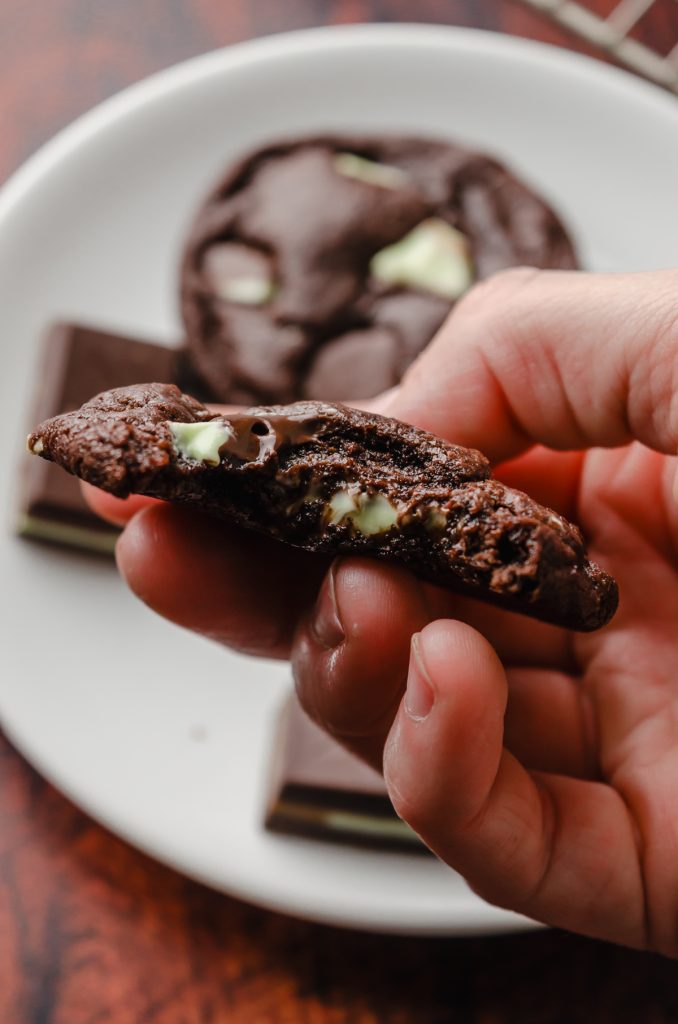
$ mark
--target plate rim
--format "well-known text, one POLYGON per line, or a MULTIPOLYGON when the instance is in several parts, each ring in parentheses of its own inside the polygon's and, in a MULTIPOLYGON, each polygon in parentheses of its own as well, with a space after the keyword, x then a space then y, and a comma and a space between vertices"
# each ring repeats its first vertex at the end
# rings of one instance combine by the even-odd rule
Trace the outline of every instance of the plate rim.
POLYGON ((635 99, 647 102, 653 107, 662 106, 670 117, 677 117, 675 98, 660 87, 625 70, 580 53, 544 42, 489 30, 458 26, 402 22, 388 24, 369 22, 344 25, 313 27, 259 37, 217 48, 176 63, 149 75, 115 93, 79 115, 58 131, 20 164, 0 187, 0 228, 13 209, 50 169, 52 165, 68 156, 70 152, 132 111, 190 82, 207 78, 227 65, 236 66, 288 54, 297 49, 305 49, 309 41, 333 50, 348 46, 380 46, 387 48, 396 43, 423 48, 445 48, 462 40, 470 49, 493 50, 505 57, 525 58, 535 64, 557 63, 564 69, 595 80, 597 84, 632 93, 635 99))

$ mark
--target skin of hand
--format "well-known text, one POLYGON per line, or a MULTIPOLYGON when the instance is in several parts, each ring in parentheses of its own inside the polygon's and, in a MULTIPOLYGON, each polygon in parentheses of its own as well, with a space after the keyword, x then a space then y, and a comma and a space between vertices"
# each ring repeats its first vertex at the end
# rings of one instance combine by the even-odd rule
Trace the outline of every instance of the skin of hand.
POLYGON ((401 569, 356 558, 340 558, 331 564, 176 507, 135 497, 123 503, 90 489, 90 501, 101 514, 127 526, 118 544, 118 565, 134 592, 161 614, 189 628, 249 653, 292 658, 300 700, 312 717, 345 745, 382 769, 395 807, 439 857, 461 873, 483 898, 546 923, 678 957, 678 459, 678 271, 606 276, 521 269, 502 273, 470 291, 398 388, 379 399, 374 407, 454 441, 482 449, 498 467, 497 476, 579 523, 593 557, 620 582, 620 609, 610 624, 594 634, 575 634, 449 594, 416 580, 401 569))

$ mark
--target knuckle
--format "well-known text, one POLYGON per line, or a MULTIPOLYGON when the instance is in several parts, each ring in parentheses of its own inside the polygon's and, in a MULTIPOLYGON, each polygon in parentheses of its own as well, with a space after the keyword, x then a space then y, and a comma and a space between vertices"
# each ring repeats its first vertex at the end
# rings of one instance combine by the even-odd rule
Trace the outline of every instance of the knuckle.
POLYGON ((543 288, 543 277, 547 272, 528 267, 517 267, 501 271, 475 285, 455 307, 448 322, 450 335, 456 338, 456 344, 463 343, 485 347, 498 337, 505 340, 522 327, 524 319, 539 307, 539 297, 543 288))
POLYGON ((459 302, 455 308, 455 316, 489 317, 493 318, 505 308, 507 304, 511 303, 526 289, 542 279, 546 272, 533 267, 519 266, 501 270, 474 285, 459 302))

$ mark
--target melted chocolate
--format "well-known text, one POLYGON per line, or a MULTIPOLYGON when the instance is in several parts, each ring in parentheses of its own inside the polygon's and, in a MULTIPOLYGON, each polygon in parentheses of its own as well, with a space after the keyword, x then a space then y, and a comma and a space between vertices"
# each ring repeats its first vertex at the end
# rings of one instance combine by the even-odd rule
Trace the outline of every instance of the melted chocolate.
POLYGON ((220 453, 228 453, 245 462, 263 463, 274 453, 287 446, 296 446, 315 440, 319 435, 321 424, 317 416, 288 416, 277 413, 268 414, 263 409, 261 416, 246 413, 229 415, 227 420, 234 434, 220 448, 220 453))

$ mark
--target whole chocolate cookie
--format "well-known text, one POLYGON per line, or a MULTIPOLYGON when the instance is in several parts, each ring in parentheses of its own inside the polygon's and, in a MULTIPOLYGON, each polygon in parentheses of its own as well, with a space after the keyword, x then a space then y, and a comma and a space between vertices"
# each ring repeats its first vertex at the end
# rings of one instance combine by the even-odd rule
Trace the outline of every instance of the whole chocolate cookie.
POLYGON ((573 268, 577 262, 567 234, 550 207, 495 160, 447 142, 397 137, 322 137, 279 143, 256 151, 232 168, 198 213, 189 237, 181 270, 181 300, 189 360, 207 398, 231 402, 286 402, 301 398, 341 399, 369 397, 395 384, 438 329, 454 303, 473 282, 512 265, 573 268))
POLYGON ((313 552, 363 554, 397 561, 427 580, 569 628, 588 631, 605 624, 617 608, 617 588, 614 580, 587 559, 582 534, 559 515, 491 478, 488 462, 481 453, 452 444, 393 419, 321 402, 255 408, 223 417, 212 412, 173 385, 147 384, 104 392, 78 410, 45 421, 28 437, 29 450, 117 496, 139 493, 199 507, 213 515, 313 552))

